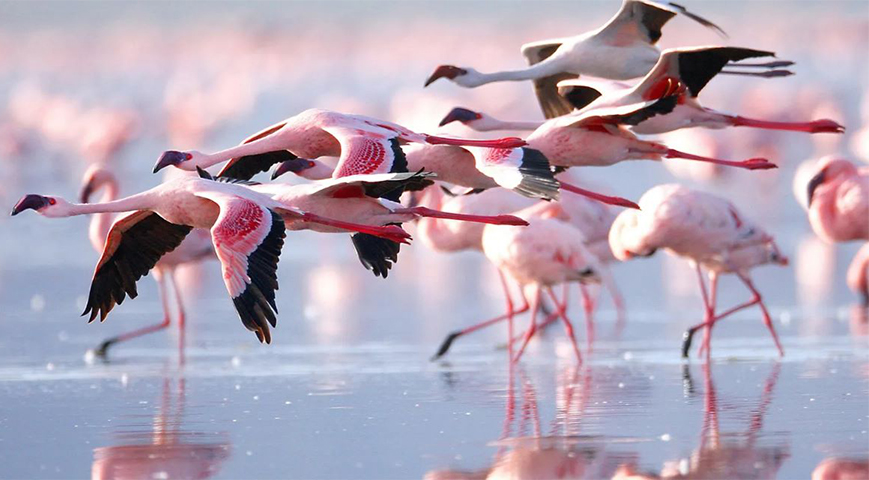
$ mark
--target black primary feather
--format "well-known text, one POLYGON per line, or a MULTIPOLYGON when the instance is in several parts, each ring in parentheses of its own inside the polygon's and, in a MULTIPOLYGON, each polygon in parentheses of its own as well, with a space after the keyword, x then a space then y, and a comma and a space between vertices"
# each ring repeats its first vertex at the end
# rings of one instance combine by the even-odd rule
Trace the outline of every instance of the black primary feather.
POLYGON ((370 270, 377 276, 386 278, 393 264, 397 262, 400 248, 399 243, 372 235, 363 233, 357 233, 351 236, 351 239, 361 262, 366 269, 370 270))

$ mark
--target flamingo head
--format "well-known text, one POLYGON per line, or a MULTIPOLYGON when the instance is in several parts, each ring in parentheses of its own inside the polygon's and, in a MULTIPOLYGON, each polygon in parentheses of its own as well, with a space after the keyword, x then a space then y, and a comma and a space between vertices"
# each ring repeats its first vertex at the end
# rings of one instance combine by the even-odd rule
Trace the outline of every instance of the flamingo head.
POLYGON ((317 163, 311 160, 299 158, 295 158, 283 162, 278 165, 272 173, 271 178, 273 180, 286 173, 291 172, 302 177, 304 172, 317 166, 317 163))
POLYGON ((639 228, 640 215, 643 213, 639 210, 625 210, 618 215, 611 226, 608 239, 612 253, 619 261, 626 261, 636 257, 648 257, 653 255, 657 250, 657 246, 649 244, 639 228))
POLYGON ((190 171, 195 171, 197 166, 204 167, 205 154, 197 151, 179 151, 169 150, 162 153, 154 167, 153 174, 168 166, 173 166, 180 169, 190 171))
POLYGON ((809 206, 811 206, 815 191, 822 185, 841 177, 856 175, 858 171, 857 167, 849 161, 844 159, 829 156, 821 159, 819 162, 817 173, 809 180, 807 188, 807 201, 809 206))
POLYGON ((468 68, 463 68, 450 65, 441 65, 436 68, 426 81, 424 86, 426 87, 441 78, 446 78, 461 86, 470 88, 475 87, 480 85, 480 76, 478 71, 468 68))
POLYGON ((56 218, 68 216, 71 205, 61 198, 57 197, 44 196, 35 194, 27 194, 20 199, 15 205, 10 213, 13 217, 25 210, 32 209, 44 216, 52 218, 56 218))
POLYGON ((95 164, 90 167, 85 173, 82 180, 82 187, 80 191, 79 200, 80 203, 89 203, 91 196, 104 187, 117 187, 117 180, 114 174, 107 168, 101 165, 95 164))
POLYGON ((467 125, 472 122, 483 119, 483 113, 477 112, 461 107, 455 107, 439 122, 439 126, 444 126, 450 123, 457 121, 467 125))

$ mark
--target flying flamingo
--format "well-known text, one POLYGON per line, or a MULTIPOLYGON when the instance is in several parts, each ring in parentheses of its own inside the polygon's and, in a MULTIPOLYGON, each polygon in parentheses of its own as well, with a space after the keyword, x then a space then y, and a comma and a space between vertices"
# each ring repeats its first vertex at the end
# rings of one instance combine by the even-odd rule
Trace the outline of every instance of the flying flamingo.
POLYGON ((407 242, 409 235, 397 226, 375 227, 339 221, 288 208, 267 196, 241 185, 185 176, 165 182, 138 194, 104 203, 73 204, 59 197, 30 194, 22 197, 12 210, 12 216, 31 208, 45 217, 56 218, 88 214, 131 212, 116 220, 108 233, 102 255, 96 267, 84 313, 91 323, 98 315, 102 322, 117 303, 121 304, 128 294, 132 298, 137 297, 136 282, 151 270, 163 256, 176 249, 193 228, 210 229, 214 249, 221 264, 225 286, 245 327, 254 332, 261 342, 271 343, 269 325, 276 326, 275 291, 277 287, 277 265, 285 234, 285 225, 297 222, 311 222, 385 237, 395 241, 407 242))
MULTIPOLYGON (((672 111, 676 104, 680 87, 677 82, 671 82, 667 91, 657 92, 663 95, 657 100, 646 101, 636 104, 590 110, 547 120, 538 126, 526 139, 529 147, 542 153, 552 165, 561 167, 584 166, 607 166, 627 160, 661 160, 665 158, 679 158, 753 170, 777 168, 775 164, 761 158, 755 158, 742 161, 731 161, 694 155, 671 148, 659 142, 642 140, 626 129, 625 124, 636 124, 654 116, 672 111)), ((485 114, 458 107, 449 112, 441 121, 441 126, 456 120, 473 130, 482 131, 526 128, 530 124, 526 122, 505 122, 485 114)))
MULTIPOLYGON (((853 241, 869 241, 869 169, 857 167, 849 161, 834 157, 825 157, 817 164, 814 176, 809 180, 807 188, 808 213, 811 226, 815 233, 824 240, 831 243, 853 241)), ((863 246, 855 257, 848 271, 848 282, 850 287, 859 293, 865 305, 869 305, 869 286, 866 279, 866 270, 869 265, 869 246, 863 246)))
POLYGON ((660 54, 655 44, 661 36, 663 26, 679 12, 726 37, 718 26, 688 11, 683 7, 674 3, 659 3, 646 0, 625 0, 617 14, 601 28, 573 37, 532 42, 522 46, 521 51, 531 65, 524 69, 491 73, 481 73, 471 68, 448 65, 439 65, 426 82, 426 86, 440 78, 446 78, 463 87, 471 88, 492 82, 533 80, 536 94, 542 110, 547 118, 553 118, 569 113, 572 107, 566 100, 558 95, 557 85, 559 81, 583 75, 616 80, 627 80, 645 75, 654 65, 660 54))
POLYGON ((519 211, 515 215, 528 221, 529 227, 520 229, 504 226, 488 225, 484 228, 482 239, 483 253, 498 269, 503 288, 506 294, 508 330, 508 349, 512 362, 517 362, 538 327, 536 320, 541 298, 541 290, 545 290, 556 306, 558 315, 564 323, 567 336, 571 341, 578 363, 582 361, 573 330, 572 323, 566 315, 566 302, 559 302, 551 287, 573 282, 586 283, 599 283, 600 263, 587 248, 581 231, 566 222, 549 217, 548 210, 555 207, 549 204, 541 203, 519 211), (512 350, 514 307, 505 276, 511 277, 520 288, 524 304, 530 304, 531 320, 520 349, 514 357, 512 350))
POLYGON ((687 357, 693 335, 700 328, 706 328, 702 350, 708 355, 710 351, 711 329, 717 321, 749 306, 758 305, 762 312, 764 322, 771 334, 781 356, 783 351, 761 295, 752 282, 749 272, 754 267, 770 263, 786 265, 788 259, 781 254, 772 237, 759 226, 748 220, 728 201, 716 196, 673 184, 655 186, 640 198, 641 211, 622 212, 616 219, 610 232, 609 239, 613 253, 620 261, 640 256, 650 256, 659 248, 688 259, 695 265, 705 306, 705 321, 686 331, 682 352, 687 357), (752 293, 753 299, 716 315, 716 297, 718 276, 725 273, 735 273, 752 293), (708 295, 701 270, 708 270, 710 291, 708 295))
MULTIPOLYGON (((167 291, 167 284, 171 284, 175 294, 175 305, 177 312, 177 322, 179 330, 179 350, 184 351, 185 312, 180 287, 175 277, 175 270, 178 266, 198 261, 215 255, 209 232, 201 229, 194 229, 184 239, 178 247, 162 256, 152 269, 154 278, 157 283, 164 313, 164 318, 162 322, 110 338, 102 342, 93 354, 104 357, 109 347, 115 344, 164 329, 169 327, 171 320, 171 311, 167 291)), ((103 189, 101 203, 117 200, 119 187, 116 177, 109 167, 94 164, 85 172, 80 198, 81 204, 89 203, 92 196, 103 189)), ((109 213, 96 213, 92 217, 89 229, 89 240, 98 254, 102 252, 112 226, 113 216, 109 213)))
POLYGON ((297 158, 313 159, 323 156, 337 156, 341 158, 333 174, 335 178, 358 174, 407 172, 407 163, 399 142, 409 142, 431 144, 483 146, 502 148, 520 147, 526 143, 519 138, 507 138, 495 140, 468 140, 442 137, 417 133, 396 124, 364 116, 344 114, 320 109, 310 109, 274 125, 246 139, 241 145, 210 154, 194 151, 182 152, 169 150, 163 153, 155 166, 154 172, 171 165, 186 170, 194 170, 198 167, 205 168, 229 160, 218 176, 235 176, 233 170, 239 168, 254 168, 258 171, 264 171, 276 163, 297 158))
POLYGON ((826 119, 800 123, 767 121, 722 113, 702 106, 697 97, 706 84, 726 66, 763 68, 763 71, 729 72, 768 78, 792 75, 791 71, 774 68, 790 66, 793 62, 783 61, 750 64, 730 63, 750 58, 775 57, 774 52, 734 47, 685 47, 665 50, 652 70, 638 83, 632 87, 621 83, 588 80, 584 79, 566 80, 559 83, 559 93, 569 100, 576 109, 582 110, 631 104, 658 96, 660 91, 667 89, 674 83, 679 85, 678 103, 672 112, 656 116, 631 127, 631 131, 638 134, 659 134, 683 128, 700 127, 715 129, 740 126, 811 133, 843 133, 845 128, 833 121, 826 119))

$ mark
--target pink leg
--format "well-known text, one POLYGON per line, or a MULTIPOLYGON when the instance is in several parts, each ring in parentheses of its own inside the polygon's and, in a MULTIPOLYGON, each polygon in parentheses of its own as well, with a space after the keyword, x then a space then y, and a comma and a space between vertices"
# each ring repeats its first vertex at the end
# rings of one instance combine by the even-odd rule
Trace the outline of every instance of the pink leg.
POLYGON ((301 220, 303 221, 335 227, 350 231, 364 233, 380 237, 400 243, 409 244, 411 236, 400 227, 395 225, 377 226, 358 224, 336 220, 305 212, 301 216, 301 220))
POLYGON ((704 305, 704 318, 703 322, 688 329, 683 335, 682 356, 686 359, 690 348, 695 332, 701 328, 711 325, 714 321, 714 314, 715 306, 710 301, 707 291, 703 273, 699 264, 694 261, 694 265, 704 305))
POLYGON ((489 216, 473 215, 445 212, 428 208, 426 207, 418 206, 408 208, 396 209, 392 212, 396 214, 410 214, 425 217, 438 218, 462 221, 501 225, 527 226, 528 222, 512 215, 501 215, 489 216))
MULTIPOLYGON (((538 332, 542 332, 552 324, 559 319, 559 311, 567 311, 567 296, 565 291, 563 304, 556 303, 555 306, 557 310, 547 315, 546 317, 536 328, 538 332)), ((524 338, 524 334, 514 336, 511 335, 511 344, 520 341, 524 338)))
POLYGON ((527 145, 523 139, 516 137, 506 137, 498 139, 488 140, 476 140, 453 138, 430 135, 424 135, 426 143, 433 145, 477 146, 478 147, 504 149, 517 148, 527 145))
POLYGON ((845 128, 841 125, 829 119, 825 119, 808 122, 799 122, 795 123, 789 122, 781 122, 761 120, 739 116, 726 116, 733 126, 741 126, 765 129, 791 131, 810 133, 844 133, 845 128))
MULTIPOLYGON (((577 359, 577 363, 580 364, 582 363, 582 359, 581 354, 576 341, 574 332, 573 327, 571 322, 563 311, 559 310, 559 314, 564 323, 566 333, 571 342, 577 359)), ((547 291, 551 298, 555 301, 555 296, 551 288, 547 288, 547 291)))
POLYGON ((636 203, 621 197, 609 196, 590 191, 564 182, 560 182, 560 188, 567 191, 607 204, 628 208, 639 209, 639 207, 636 203))
POLYGON ((442 343, 437 352, 430 360, 435 360, 446 354, 455 340, 462 336, 490 326, 505 320, 512 321, 512 316, 528 311, 529 307, 527 300, 523 297, 523 304, 518 310, 514 310, 514 306, 504 274, 498 269, 498 273, 505 296, 507 312, 502 315, 449 334, 442 343))
POLYGON ((699 350, 698 355, 702 355, 705 351, 708 357, 711 350, 710 346, 712 330, 714 323, 714 314, 717 307, 716 303, 717 295, 718 274, 714 272, 710 272, 709 277, 710 287, 710 308, 707 314, 707 321, 708 325, 704 332, 704 337, 703 342, 699 350))
POLYGON ((108 339, 102 342, 98 348, 94 352, 97 356, 106 357, 108 348, 114 344, 126 341, 167 328, 170 324, 170 312, 166 292, 166 277, 155 273, 155 279, 157 280, 158 288, 164 312, 164 320, 160 323, 149 326, 119 335, 108 339))
POLYGON ((177 309, 178 335, 179 334, 178 344, 179 350, 179 357, 182 364, 184 363, 184 357, 186 341, 185 342, 186 332, 186 314, 179 284, 176 278, 174 269, 169 271, 168 275, 172 282, 174 290, 177 309))
POLYGON ((587 347, 590 353, 591 351, 595 336, 595 329, 593 317, 593 312, 595 308, 595 301, 586 285, 580 284, 579 286, 582 299, 584 313, 585 315, 587 335, 587 347))
POLYGON ((764 323, 769 330, 780 356, 785 355, 776 332, 772 323, 770 315, 764 303, 761 295, 754 285, 750 278, 746 275, 739 274, 739 277, 751 291, 756 299, 762 312, 764 323))
POLYGON ((668 148, 663 155, 666 158, 679 158, 716 164, 752 170, 762 170, 778 168, 776 165, 763 158, 754 158, 743 161, 730 161, 695 155, 668 148))
MULTIPOLYGON (((535 333, 537 328, 537 325, 536 321, 540 303, 540 291, 539 287, 535 286, 531 304, 531 318, 529 327, 525 334, 523 342, 519 350, 512 360, 515 363, 519 361, 528 343, 535 333)), ((524 289, 523 291, 523 297, 525 294, 524 289)))

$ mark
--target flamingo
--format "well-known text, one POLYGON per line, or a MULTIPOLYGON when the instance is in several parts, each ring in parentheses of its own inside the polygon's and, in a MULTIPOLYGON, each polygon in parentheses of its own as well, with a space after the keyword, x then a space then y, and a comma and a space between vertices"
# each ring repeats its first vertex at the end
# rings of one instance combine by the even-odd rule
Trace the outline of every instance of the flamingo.
MULTIPOLYGON (((752 170, 778 168, 764 158, 754 158, 743 161, 731 161, 701 156, 679 151, 658 142, 642 140, 625 128, 623 124, 636 124, 654 116, 672 111, 678 99, 678 84, 670 83, 670 90, 664 92, 660 99, 633 104, 589 110, 548 120, 540 124, 526 139, 529 148, 541 152, 552 165, 561 167, 582 166, 607 166, 627 160, 661 160, 665 158, 678 158, 752 170)), ((477 132, 529 126, 527 122, 506 122, 485 114, 457 106, 440 121, 441 126, 457 120, 477 132)))
MULTIPOLYGON (((808 215, 812 229, 823 240, 831 243, 869 240, 869 169, 857 167, 847 160, 831 156, 821 159, 815 169, 815 173, 808 183, 807 190, 808 215)), ((869 265, 869 243, 860 249, 849 267, 847 279, 849 286, 861 296, 863 304, 869 306, 869 285, 866 270, 869 265)))
POLYGON ((692 261, 696 269, 705 306, 705 321, 686 331, 682 352, 687 357, 693 335, 700 328, 706 328, 702 350, 709 356, 712 326, 719 320, 735 312, 754 305, 760 306, 764 323, 769 330, 780 355, 783 351, 763 299, 750 277, 749 269, 766 264, 787 265, 787 258, 781 254, 772 237, 759 226, 745 218, 729 201, 713 195, 674 184, 654 186, 640 198, 641 211, 622 212, 616 219, 609 234, 610 245, 616 258, 624 261, 634 257, 651 255, 660 248, 692 261), (716 315, 716 297, 718 277, 725 273, 735 273, 752 294, 751 300, 716 315), (708 296, 703 277, 702 269, 708 270, 710 288, 708 296))
POLYGON ((12 209, 13 216, 31 208, 49 219, 89 214, 131 212, 115 220, 108 233, 102 255, 97 264, 83 315, 89 315, 91 323, 98 315, 103 322, 109 312, 128 296, 137 297, 136 282, 151 270, 163 256, 174 250, 194 228, 209 229, 216 254, 221 264, 224 283, 244 326, 255 333, 260 342, 271 343, 269 325, 276 326, 275 292, 278 286, 276 272, 287 223, 310 222, 381 236, 400 242, 407 242, 410 236, 398 226, 375 227, 339 221, 288 208, 268 196, 241 185, 186 176, 170 180, 138 194, 104 203, 73 204, 60 197, 31 194, 23 196, 12 209))
POLYGON ((583 361, 576 341, 572 324, 565 311, 566 305, 558 301, 552 286, 573 282, 586 283, 600 283, 600 263, 587 248, 581 231, 566 222, 550 217, 548 210, 555 207, 541 202, 514 214, 528 221, 529 227, 518 229, 504 226, 488 225, 484 228, 482 238, 483 253, 498 269, 502 285, 506 294, 508 330, 508 351, 512 362, 517 362, 538 327, 536 320, 541 298, 541 290, 545 290, 556 306, 558 315, 564 323, 566 334, 571 341, 578 364, 583 361), (515 311, 505 276, 511 277, 520 288, 524 306, 530 304, 531 320, 520 349, 514 357, 512 350, 513 329, 512 320, 515 311))
POLYGON ((567 101, 558 95, 556 86, 559 81, 583 75, 616 80, 625 80, 643 76, 654 66, 660 54, 655 44, 661 36, 661 28, 679 12, 726 37, 724 33, 717 25, 689 12, 683 7, 674 3, 660 3, 647 0, 624 0, 620 9, 605 25, 597 29, 577 36, 533 42, 520 47, 530 66, 524 69, 491 73, 482 73, 471 68, 448 65, 439 65, 426 82, 426 87, 440 78, 446 78, 463 87, 471 88, 492 82, 533 80, 536 94, 545 118, 553 118, 569 113, 572 107, 567 101))
POLYGON ((576 109, 584 110, 625 105, 656 97, 674 83, 679 85, 678 103, 672 112, 651 118, 631 127, 631 131, 638 134, 659 134, 683 128, 700 127, 715 129, 740 126, 757 128, 815 133, 844 133, 844 127, 834 121, 827 119, 799 123, 767 121, 722 113, 702 106, 698 100, 698 95, 708 82, 726 66, 764 68, 764 71, 725 71, 725 73, 737 73, 768 78, 792 75, 790 71, 775 68, 791 66, 792 62, 783 61, 749 64, 732 63, 750 58, 775 57, 774 52, 734 47, 684 47, 665 50, 652 70, 633 87, 615 82, 591 81, 584 79, 566 80, 559 83, 559 93, 569 100, 576 109))
MULTIPOLYGON (((152 269, 154 278, 157 283, 164 313, 164 318, 162 322, 113 337, 102 342, 94 352, 98 356, 105 357, 109 347, 115 344, 168 328, 172 318, 167 291, 167 284, 171 284, 175 294, 175 307, 177 311, 177 322, 179 330, 179 351, 184 351, 185 310, 181 290, 175 276, 175 269, 182 265, 196 262, 214 255, 214 250, 209 233, 201 229, 194 229, 184 239, 178 247, 162 256, 152 269)), ((93 195, 102 190, 101 203, 117 200, 119 188, 116 176, 108 166, 94 164, 85 172, 80 198, 82 204, 88 203, 93 195)), ((109 213, 96 213, 92 217, 89 229, 89 240, 96 251, 101 254, 112 225, 113 216, 109 213)))
MULTIPOLYGON (((558 204, 545 209, 545 215, 567 222, 581 231, 586 248, 600 261, 600 275, 604 285, 609 291, 614 300, 620 321, 624 318, 624 302, 605 264, 615 260, 609 247, 608 238, 609 229, 616 216, 613 210, 599 203, 579 196, 563 196, 558 204)), ((480 214, 492 214, 515 211, 531 206, 531 201, 512 194, 502 189, 488 190, 477 194, 457 196, 447 199, 442 190, 430 187, 422 192, 419 202, 428 205, 434 204, 444 210, 480 214)), ((485 224, 461 224, 442 222, 436 219, 420 219, 417 228, 417 236, 428 247, 441 252, 453 252, 467 250, 482 250, 482 235, 485 224)), ((446 354, 458 338, 507 319, 509 315, 503 315, 448 334, 432 359, 437 359, 446 354)), ((587 290, 587 286, 580 284, 586 318, 590 319, 596 302, 587 290)), ((559 318, 558 314, 552 314, 540 324, 541 329, 559 318)), ((525 313, 530 306, 526 303, 512 314, 525 313)), ((593 334, 592 324, 589 320, 589 343, 593 334)), ((560 179, 571 172, 559 173, 560 179)), ((509 297, 509 291, 505 289, 505 296, 509 297)))
POLYGON ((495 140, 469 140, 449 138, 417 133, 396 124, 364 116, 346 114, 320 109, 310 109, 274 125, 246 139, 241 145, 210 154, 193 151, 182 152, 170 150, 163 153, 154 168, 154 172, 171 165, 186 170, 194 170, 198 167, 205 168, 228 161, 218 176, 236 176, 235 169, 252 169, 256 172, 266 170, 276 163, 301 157, 311 159, 323 156, 339 156, 340 160, 333 173, 334 178, 358 174, 405 172, 407 168, 405 156, 400 147, 400 142, 409 142, 433 144, 485 146, 501 148, 521 147, 525 142, 517 138, 507 138, 495 140))

